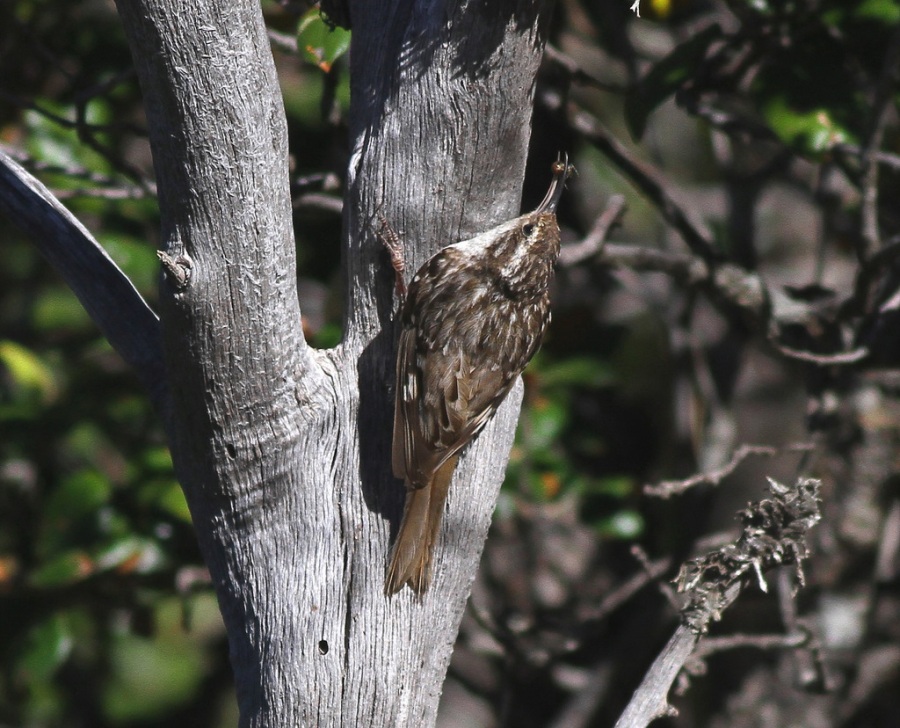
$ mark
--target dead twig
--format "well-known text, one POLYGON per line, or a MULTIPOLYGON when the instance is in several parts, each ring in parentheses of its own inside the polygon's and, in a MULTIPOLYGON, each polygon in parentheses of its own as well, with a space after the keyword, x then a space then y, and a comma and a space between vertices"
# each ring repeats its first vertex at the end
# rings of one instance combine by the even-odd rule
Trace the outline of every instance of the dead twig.
POLYGON ((604 128, 597 118, 574 104, 564 105, 563 97, 549 90, 542 95, 541 101, 548 109, 565 112, 569 126, 609 158, 658 209, 663 217, 682 237, 692 252, 710 265, 723 260, 708 232, 703 229, 702 223, 696 221, 676 202, 668 184, 658 170, 645 161, 639 159, 604 128))
MULTIPOLYGON (((900 171, 900 155, 880 150, 876 150, 870 153, 871 159, 879 163, 900 171)), ((862 157, 866 154, 866 150, 857 145, 848 143, 838 143, 832 149, 842 153, 858 157, 862 157)))
POLYGON ((878 221, 878 191, 879 163, 874 154, 881 146, 888 117, 888 112, 894 108, 893 101, 895 89, 895 82, 900 61, 900 30, 896 30, 893 34, 887 48, 880 78, 874 95, 872 125, 862 153, 863 170, 862 185, 863 196, 861 209, 862 221, 861 229, 864 248, 860 252, 860 260, 865 261, 881 247, 881 242, 878 221))
POLYGON ((785 569, 778 573, 777 592, 779 609, 785 629, 791 633, 801 631, 809 632, 809 639, 792 654, 798 685, 807 690, 821 690, 832 691, 836 684, 825 662, 819 640, 810 632, 810 628, 799 618, 795 599, 796 585, 790 570, 785 569))
POLYGON ((853 293, 841 305, 841 316, 846 317, 862 314, 870 314, 873 302, 872 289, 875 282, 900 255, 900 236, 894 236, 882 243, 881 248, 875 252, 860 265, 855 278, 853 293))
POLYGON ((690 254, 663 250, 640 245, 607 242, 601 248, 599 261, 603 264, 639 271, 662 272, 687 285, 694 285, 709 280, 709 267, 699 258, 690 254))
MULTIPOLYGON (((647 495, 659 497, 666 499, 684 492, 693 487, 700 485, 718 486, 724 478, 732 474, 743 461, 752 456, 759 456, 772 457, 779 454, 779 449, 771 446, 749 445, 743 445, 735 450, 730 460, 723 467, 709 472, 696 474, 686 479, 662 481, 656 484, 645 484, 642 491, 647 495)), ((812 444, 803 443, 791 447, 792 450, 807 451, 814 449, 812 444)))
MULTIPOLYGON (((645 574, 651 579, 656 578, 654 575, 658 569, 651 560, 648 554, 638 545, 636 544, 631 547, 631 554, 641 565, 645 574)), ((662 581, 658 585, 660 591, 675 611, 679 610, 681 606, 674 590, 668 582, 662 581)), ((666 562, 666 570, 670 564, 666 562)))
POLYGON ((289 55, 298 55, 298 45, 296 35, 285 34, 267 27, 267 36, 272 47, 280 51, 289 55))
POLYGON ((647 585, 663 576, 671 566, 671 559, 667 558, 652 560, 638 547, 634 547, 631 552, 641 563, 642 569, 607 595, 596 607, 585 614, 585 621, 594 621, 606 618, 622 606, 647 585))
POLYGON ((762 650, 792 649, 805 645, 810 639, 809 631, 801 630, 784 634, 757 634, 736 634, 720 637, 706 637, 700 642, 692 655, 692 659, 704 659, 716 653, 742 648, 750 648, 762 650))
POLYGON ((122 186, 120 187, 92 188, 60 189, 56 188, 52 190, 57 199, 62 200, 84 198, 89 198, 109 200, 142 199, 146 198, 150 195, 146 189, 136 186, 122 186))
POLYGON ((884 520, 876 560, 875 577, 876 583, 891 583, 900 573, 900 500, 895 499, 892 503, 888 513, 884 520))
POLYGON ((569 267, 577 264, 601 252, 610 230, 615 225, 625 209, 625 199, 623 195, 617 194, 610 198, 604 211, 599 215, 587 236, 578 243, 567 245, 561 249, 559 260, 559 265, 563 267, 569 267))
POLYGON ((296 197, 293 202, 293 209, 315 209, 338 215, 342 214, 343 208, 343 201, 341 197, 323 193, 309 192, 296 197))
POLYGON ((783 356, 824 366, 836 366, 856 364, 866 358, 870 353, 868 347, 859 347, 849 351, 826 354, 821 354, 793 348, 779 342, 770 336, 769 341, 783 356))
POLYGON ((127 132, 143 137, 147 137, 147 131, 133 124, 127 123, 94 124, 87 121, 88 109, 88 102, 101 91, 107 91, 119 82, 127 73, 118 75, 97 89, 89 89, 76 100, 75 111, 76 117, 74 121, 62 115, 51 111, 35 101, 19 97, 0 90, 0 98, 21 108, 32 110, 61 127, 74 130, 81 141, 102 157, 117 171, 147 191, 149 195, 156 196, 155 184, 138 168, 124 160, 111 148, 98 139, 97 134, 127 132))
POLYGON ((808 555, 807 532, 821 519, 818 494, 819 481, 801 478, 792 488, 769 480, 771 497, 753 504, 739 513, 743 528, 740 535, 734 542, 684 564, 675 583, 686 598, 682 610, 683 624, 679 626, 649 670, 616 724, 616 728, 642 728, 657 718, 672 714, 674 710, 668 703, 667 695, 674 681, 693 653, 701 636, 707 632, 711 621, 720 619, 724 610, 736 599, 748 579, 752 576, 763 590, 768 590, 762 572, 777 566, 792 566, 793 587, 804 585, 802 562, 808 555))

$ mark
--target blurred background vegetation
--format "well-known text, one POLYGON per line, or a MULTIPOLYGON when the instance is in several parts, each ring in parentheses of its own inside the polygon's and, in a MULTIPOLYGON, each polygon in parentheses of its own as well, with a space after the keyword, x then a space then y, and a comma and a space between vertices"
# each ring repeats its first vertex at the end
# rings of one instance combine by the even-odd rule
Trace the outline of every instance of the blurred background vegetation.
MULTIPOLYGON (((900 707, 900 546, 900 498, 895 471, 900 414, 892 372, 900 365, 891 305, 898 281, 900 136, 897 114, 900 4, 888 0, 644 0, 637 18, 629 0, 558 0, 536 95, 534 133, 522 207, 538 202, 557 151, 566 150, 579 171, 559 212, 565 243, 584 241, 606 219, 605 248, 562 260, 554 293, 554 322, 545 346, 526 373, 526 400, 505 486, 446 685, 439 726, 610 726, 678 619, 659 588, 700 545, 729 537, 737 508, 762 495, 765 474, 792 482, 800 471, 823 478, 826 516, 798 609, 758 592, 745 594, 720 627, 721 633, 807 634, 803 654, 753 643, 700 659, 672 726, 895 726, 900 707), (669 270, 664 263, 698 253, 691 236, 709 244, 710 261, 733 263, 745 283, 762 282, 769 296, 762 309, 722 300, 721 291, 669 270), (701 472, 721 476, 670 498, 649 497, 642 486, 701 472), (636 265, 635 250, 659 251, 662 263, 636 265), (767 455, 732 459, 748 443, 767 455)), ((0 724, 15 726, 232 726, 237 719, 224 633, 159 425, 134 378, 27 240, 0 219, 0 724)), ((46 183, 96 236, 152 304, 155 298, 159 220, 140 93, 114 6, 110 0, 8 0, 0 5, 0 145, 46 183)), ((284 94, 293 155, 291 172, 304 329, 318 346, 340 340, 340 203, 347 156, 347 31, 332 31, 303 3, 265 1, 264 7, 284 94)))

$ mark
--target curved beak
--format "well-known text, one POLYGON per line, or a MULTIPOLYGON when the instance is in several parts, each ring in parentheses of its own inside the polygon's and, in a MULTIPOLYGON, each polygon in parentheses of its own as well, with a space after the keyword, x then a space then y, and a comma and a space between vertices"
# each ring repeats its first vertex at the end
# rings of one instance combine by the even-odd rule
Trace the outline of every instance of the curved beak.
POLYGON ((565 187, 565 182, 569 175, 574 171, 574 167, 568 164, 568 156, 566 153, 561 161, 558 157, 558 160, 552 165, 553 177, 548 190, 544 198, 535 211, 538 213, 555 213, 565 187))

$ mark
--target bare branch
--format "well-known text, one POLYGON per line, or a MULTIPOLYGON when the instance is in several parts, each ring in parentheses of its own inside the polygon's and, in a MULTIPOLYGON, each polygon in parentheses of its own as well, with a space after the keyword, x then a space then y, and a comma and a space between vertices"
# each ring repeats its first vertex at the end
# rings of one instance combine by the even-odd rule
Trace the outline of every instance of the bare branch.
MULTIPOLYGON (((691 488, 700 485, 718 486, 723 479, 732 474, 743 461, 752 456, 761 456, 772 457, 779 454, 779 449, 770 446, 742 445, 734 453, 730 460, 721 468, 705 473, 699 473, 683 480, 670 480, 662 481, 656 484, 646 484, 643 488, 643 492, 647 495, 660 497, 666 499, 682 493, 691 488)), ((791 447, 792 450, 810 451, 814 446, 810 444, 804 443, 791 447)))
POLYGON ((618 220, 625 209, 625 199, 623 195, 618 194, 611 197, 606 208, 596 220, 590 232, 581 242, 568 245, 562 248, 559 258, 559 266, 566 267, 575 265, 600 252, 612 227, 618 220))
POLYGON ((125 186, 115 186, 98 188, 55 189, 53 193, 57 199, 62 200, 84 198, 88 198, 110 200, 143 199, 151 196, 143 187, 127 185, 125 186))
POLYGON ((895 236, 883 242, 882 246, 870 256, 859 266, 854 283, 854 290, 850 297, 841 304, 841 313, 846 316, 872 313, 872 294, 873 286, 880 276, 900 254, 900 237, 895 236))
MULTIPOLYGON (((900 170, 900 155, 880 150, 875 150, 870 153, 871 159, 879 163, 892 168, 896 170, 900 170)), ((835 150, 843 153, 859 157, 863 157, 866 153, 864 149, 858 145, 847 143, 841 143, 834 146, 835 150)))
MULTIPOLYGON (((641 246, 617 243, 606 243, 601 246, 600 261, 609 265, 639 270, 662 272, 685 285, 700 285, 712 295, 713 302, 727 305, 726 311, 742 313, 759 328, 767 329, 767 323, 772 317, 772 328, 767 340, 780 353, 789 358, 825 366, 853 365, 865 359, 870 354, 867 347, 858 347, 848 351, 829 353, 817 353, 791 347, 776 340, 780 322, 772 314, 767 303, 771 298, 765 283, 759 275, 733 264, 724 264, 714 268, 711 278, 709 266, 697 256, 641 246)), ((881 266, 896 256, 900 250, 892 245, 871 259, 872 266, 881 266)), ((868 289, 869 280, 858 283, 859 290, 868 289)))
MULTIPOLYGON (((644 573, 653 578, 657 578, 657 570, 646 552, 638 545, 636 544, 631 547, 631 553, 638 561, 641 565, 644 573)), ((678 612, 681 606, 674 589, 670 583, 666 581, 660 581, 658 585, 660 592, 671 606, 678 612)), ((667 570, 670 564, 665 564, 667 570)))
POLYGON ((299 196, 293 202, 293 209, 299 209, 306 208, 319 210, 339 215, 343 212, 343 202, 342 198, 327 194, 310 192, 299 196))
POLYGON ((167 392, 162 355, 159 320, 127 277, 80 222, 52 195, 48 189, 4 152, 0 150, 0 210, 32 239, 42 254, 66 282, 113 347, 134 370, 149 392, 157 410, 164 413, 167 409, 167 392))
MULTIPOLYGON (((564 107, 569 126, 607 156, 659 210, 664 219, 678 231, 692 252, 709 264, 722 260, 722 256, 715 250, 714 242, 698 221, 692 220, 690 215, 676 202, 667 183, 657 169, 645 161, 637 158, 622 144, 606 130, 594 116, 573 104, 564 107)), ((540 99, 547 108, 558 111, 563 109, 564 100, 557 93, 545 92, 540 99)))
POLYGON ((702 640, 693 654, 692 659, 702 659, 719 652, 742 648, 752 648, 762 650, 791 649, 802 646, 809 641, 810 637, 808 632, 801 630, 785 634, 736 634, 720 637, 707 637, 702 640))
POLYGON ((633 270, 662 272, 687 285, 694 285, 709 280, 709 268, 699 257, 686 253, 667 251, 640 245, 607 242, 602 247, 600 261, 611 266, 629 268, 633 270))
POLYGON ((693 94, 685 94, 683 98, 685 110, 703 119, 712 127, 729 135, 767 141, 778 141, 777 135, 767 126, 757 120, 715 107, 710 103, 698 100, 693 94))
POLYGON ((840 704, 835 725, 860 725, 860 720, 855 720, 857 712, 865 708, 875 694, 892 690, 891 685, 896 685, 897 676, 900 671, 900 646, 889 643, 866 651, 854 666, 855 679, 840 704))
POLYGON ((291 55, 298 55, 298 45, 296 36, 276 31, 267 27, 267 34, 272 47, 284 53, 291 55))
POLYGON ((869 355, 868 347, 858 347, 850 351, 827 354, 821 354, 793 348, 779 342, 772 337, 768 340, 780 353, 787 357, 824 366, 837 365, 851 365, 860 362, 869 355))
POLYGON ((637 547, 633 547, 632 553, 641 563, 642 569, 605 596, 603 600, 593 609, 585 613, 584 620, 597 620, 607 617, 623 605, 648 584, 662 576, 671 567, 671 559, 667 558, 653 560, 649 560, 644 552, 637 547))
MULTIPOLYGON (((151 194, 155 194, 153 182, 140 170, 123 159, 105 144, 98 139, 97 134, 113 131, 126 131, 139 136, 147 136, 146 130, 129 123, 94 124, 87 121, 87 102, 97 94, 120 82, 122 73, 101 86, 88 89, 76 102, 76 117, 74 121, 62 115, 53 112, 34 101, 16 96, 0 90, 0 98, 19 107, 32 110, 60 126, 74 130, 83 143, 105 159, 116 170, 147 190, 151 194)), ((130 75, 133 71, 127 71, 124 75, 130 75)))
POLYGON ((876 561, 875 577, 877 582, 888 583, 897 578, 900 568, 900 501, 894 500, 887 515, 884 520, 876 561))
POLYGON ((862 159, 864 167, 863 180, 862 225, 862 234, 865 248, 861 253, 861 259, 865 260, 879 249, 881 244, 878 220, 878 189, 879 163, 874 154, 881 146, 889 111, 894 108, 893 102, 897 71, 900 64, 900 30, 896 30, 893 34, 887 48, 881 74, 873 103, 873 118, 870 132, 863 151, 862 159))
POLYGON ((136 199, 156 196, 156 184, 146 180, 141 186, 124 185, 117 179, 80 166, 45 162, 13 148, 4 148, 4 152, 30 172, 43 172, 72 178, 98 185, 100 189, 95 187, 74 190, 70 189, 56 189, 52 191, 57 200, 76 197, 97 197, 107 199, 136 199))
MULTIPOLYGON (((615 728, 642 728, 658 718, 673 715, 676 711, 668 704, 667 696, 672 684, 691 655, 699 639, 699 635, 686 625, 682 624, 676 630, 672 637, 654 662, 615 725, 615 728)), ((736 586, 731 589, 733 593, 732 601, 740 591, 736 586)))
POLYGON ((672 714, 673 708, 668 704, 667 695, 674 681, 691 656, 701 636, 706 633, 711 621, 720 619, 723 612, 738 596, 748 578, 754 577, 764 589, 763 571, 776 566, 793 565, 794 584, 803 585, 802 560, 808 556, 806 541, 808 530, 820 520, 817 480, 802 479, 793 487, 787 487, 769 480, 772 497, 753 504, 739 514, 743 524, 742 532, 737 541, 684 564, 677 580, 680 591, 688 595, 682 610, 683 621, 649 670, 616 724, 616 728, 642 728, 658 717, 672 714))
POLYGON ((92 133, 127 132, 144 137, 148 134, 146 130, 134 124, 126 122, 115 122, 107 124, 96 124, 87 122, 83 115, 74 121, 60 114, 53 112, 35 101, 31 100, 0 90, 0 98, 10 104, 23 109, 34 111, 50 121, 62 127, 74 130, 86 130, 92 133))
POLYGON ((777 576, 777 594, 779 610, 785 629, 790 633, 805 631, 810 634, 810 639, 792 654, 797 684, 807 689, 824 689, 831 690, 835 687, 822 657, 818 639, 813 637, 808 626, 803 623, 798 614, 796 601, 793 597, 796 590, 795 582, 789 570, 783 569, 777 576))
POLYGON ((608 690, 612 681, 613 674, 613 666, 610 661, 604 660, 590 670, 583 686, 571 697, 560 711, 548 728, 578 728, 589 725, 593 716, 608 690))
MULTIPOLYGON (((829 353, 816 353, 791 347, 778 341, 777 336, 780 322, 772 314, 768 302, 771 298, 766 284, 758 274, 733 264, 723 264, 711 269, 702 259, 697 256, 641 246, 617 243, 604 243, 600 252, 600 261, 613 266, 665 273, 684 285, 699 285, 710 294, 713 301, 728 313, 740 313, 760 329, 771 329, 767 339, 778 352, 789 358, 825 366, 857 364, 869 355, 867 347, 858 347, 849 351, 829 353)), ((895 257, 898 251, 892 247, 871 259, 881 265, 895 257)), ((865 288, 869 283, 860 283, 865 288)))

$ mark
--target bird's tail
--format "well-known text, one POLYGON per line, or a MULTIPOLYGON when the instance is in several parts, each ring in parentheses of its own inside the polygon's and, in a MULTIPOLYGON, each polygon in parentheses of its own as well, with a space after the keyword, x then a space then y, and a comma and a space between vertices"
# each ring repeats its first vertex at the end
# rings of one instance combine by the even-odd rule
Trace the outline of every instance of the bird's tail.
POLYGON ((407 583, 418 596, 422 596, 430 585, 433 549, 437 540, 450 483, 459 457, 453 455, 437 470, 429 483, 421 488, 408 488, 403 515, 387 571, 384 590, 385 594, 390 596, 400 591, 407 583))

